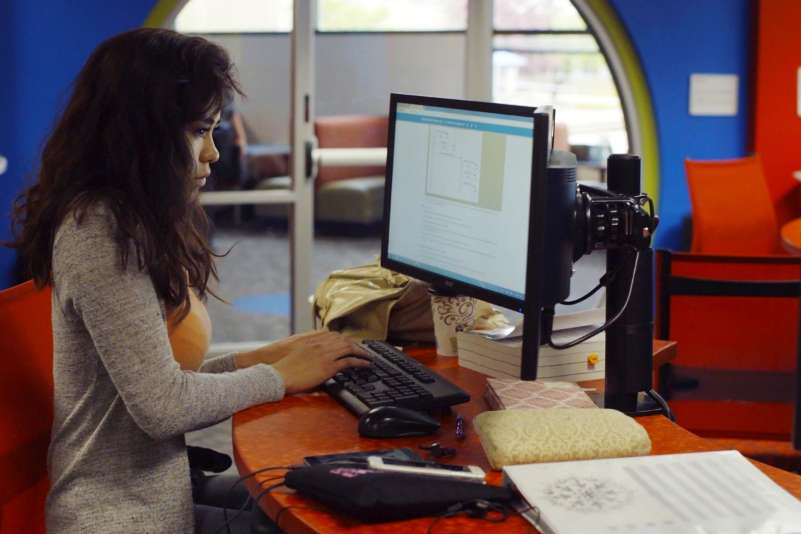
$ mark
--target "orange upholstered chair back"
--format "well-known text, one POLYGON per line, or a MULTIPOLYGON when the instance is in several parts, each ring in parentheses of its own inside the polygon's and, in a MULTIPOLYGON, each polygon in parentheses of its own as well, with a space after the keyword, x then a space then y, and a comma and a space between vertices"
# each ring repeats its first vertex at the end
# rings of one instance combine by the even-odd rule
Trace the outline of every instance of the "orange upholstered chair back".
POLYGON ((786 254, 780 244, 779 230, 773 204, 770 197, 760 158, 756 155, 740 159, 719 161, 700 161, 686 160, 685 164, 692 207, 692 239, 691 252, 707 254, 738 254, 747 255, 786 254))
MULTIPOLYGON (((315 120, 315 133, 320 148, 374 148, 387 146, 388 116, 354 115, 333 116, 319 117, 315 120)), ((328 167, 321 165, 318 173, 317 182, 318 186, 327 182, 350 178, 370 176, 383 176, 385 172, 385 166, 374 166, 328 167)))
POLYGON ((792 420, 792 397, 797 347, 801 260, 788 256, 759 257, 706 255, 656 251, 656 337, 677 341, 677 357, 671 364, 673 386, 664 391, 680 425, 699 434, 712 437, 734 437, 758 439, 788 439, 792 420))
POLYGON ((48 488, 46 460, 53 416, 53 401, 51 299, 51 288, 38 289, 29 281, 0 292, 0 534, 21 533, 41 533, 45 532, 44 503, 48 488))

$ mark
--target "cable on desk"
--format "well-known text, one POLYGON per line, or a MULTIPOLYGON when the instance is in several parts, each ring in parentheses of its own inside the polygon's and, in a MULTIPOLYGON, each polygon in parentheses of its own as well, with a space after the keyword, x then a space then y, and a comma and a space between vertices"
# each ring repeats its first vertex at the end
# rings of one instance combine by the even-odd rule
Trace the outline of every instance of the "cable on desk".
MULTIPOLYGON (((215 534, 220 534, 225 527, 227 534, 231 534, 230 527, 231 523, 245 511, 249 504, 252 504, 254 501, 253 497, 249 495, 248 497, 233 516, 229 520, 227 512, 227 507, 223 507, 223 513, 225 521, 223 525, 217 530, 215 534)), ((279 475, 257 482, 260 486, 265 483, 284 478, 283 475, 279 475)))
POLYGON ((509 507, 503 504, 489 501, 481 499, 470 501, 457 503, 449 507, 445 512, 434 518, 428 529, 428 534, 433 534, 433 528, 441 520, 463 514, 471 518, 481 519, 490 523, 495 524, 504 522, 510 515, 513 510, 509 507))
MULTIPOLYGON (((640 254, 638 249, 635 254, 631 280, 625 301, 616 314, 604 324, 598 327, 574 340, 561 344, 554 343, 551 338, 551 329, 549 328, 547 332, 543 332, 543 337, 547 340, 547 344, 553 348, 559 350, 566 349, 577 345, 596 335, 605 330, 619 319, 626 309, 630 300, 633 290, 636 278, 637 268, 639 262, 640 254)), ((552 325, 553 322, 552 317, 554 313, 553 307, 543 309, 543 316, 550 314, 552 319, 542 321, 543 324, 552 325)))
POLYGON ((664 414, 670 421, 675 422, 676 420, 674 415, 666 400, 654 389, 649 389, 646 393, 659 405, 662 410, 664 414))
POLYGON ((261 498, 272 491, 277 488, 285 485, 284 481, 272 485, 267 488, 256 496, 253 503, 257 506, 259 506, 259 502, 261 498))
MULTIPOLYGON (((248 497, 242 504, 233 516, 229 520, 228 515, 228 508, 223 505, 223 516, 226 520, 214 534, 219 534, 224 527, 227 534, 231 534, 231 525, 236 519, 238 517, 244 513, 248 505, 252 505, 254 501, 252 496, 248 495, 248 497)), ((284 478, 283 474, 274 477, 259 481, 259 487, 263 484, 284 478)))
POLYGON ((584 301, 601 289, 607 287, 616 277, 618 273, 622 270, 622 266, 619 266, 618 268, 611 272, 601 276, 598 283, 594 288, 584 295, 573 300, 566 300, 559 303, 566 306, 574 305, 584 301))
MULTIPOLYGON (((258 474, 268 471, 275 470, 293 470, 302 467, 301 465, 292 465, 288 466, 274 466, 262 468, 254 471, 247 475, 241 477, 236 480, 227 491, 225 501, 227 503, 231 493, 237 485, 249 478, 253 477, 258 474)), ((232 518, 228 519, 228 507, 223 505, 223 514, 225 522, 223 526, 221 526, 218 532, 222 532, 222 528, 225 527, 227 534, 230 534, 230 526, 231 522, 244 512, 245 508, 252 499, 250 496, 242 505, 237 512, 232 518)), ((283 478, 284 474, 280 476, 268 479, 259 483, 260 485, 266 482, 283 478)))

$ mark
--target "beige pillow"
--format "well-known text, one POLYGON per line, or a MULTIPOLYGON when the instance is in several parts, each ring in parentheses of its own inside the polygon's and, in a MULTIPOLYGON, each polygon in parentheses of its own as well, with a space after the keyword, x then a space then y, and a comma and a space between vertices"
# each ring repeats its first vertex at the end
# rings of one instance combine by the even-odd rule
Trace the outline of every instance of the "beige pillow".
POLYGON ((632 418, 615 410, 576 408, 550 408, 546 409, 512 409, 483 412, 474 419, 474 425, 490 463, 494 469, 501 469, 504 465, 644 455, 651 451, 651 442, 645 429, 632 418))

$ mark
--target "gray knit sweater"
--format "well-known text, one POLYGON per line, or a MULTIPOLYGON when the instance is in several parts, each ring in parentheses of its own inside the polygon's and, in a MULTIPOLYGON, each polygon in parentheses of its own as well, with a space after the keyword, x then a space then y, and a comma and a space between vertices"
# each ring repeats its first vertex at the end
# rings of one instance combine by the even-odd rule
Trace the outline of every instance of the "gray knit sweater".
POLYGON ((48 463, 51 486, 47 501, 47 532, 127 532, 171 533, 194 531, 191 489, 184 433, 214 424, 251 405, 282 399, 284 392, 282 378, 272 367, 262 364, 236 371, 232 354, 207 361, 198 372, 182 371, 173 357, 166 330, 164 312, 148 274, 137 269, 133 253, 126 269, 121 268, 117 246, 112 239, 115 226, 109 211, 97 206, 79 223, 69 215, 57 233, 53 253, 53 288, 52 311, 54 351, 54 418, 48 463))

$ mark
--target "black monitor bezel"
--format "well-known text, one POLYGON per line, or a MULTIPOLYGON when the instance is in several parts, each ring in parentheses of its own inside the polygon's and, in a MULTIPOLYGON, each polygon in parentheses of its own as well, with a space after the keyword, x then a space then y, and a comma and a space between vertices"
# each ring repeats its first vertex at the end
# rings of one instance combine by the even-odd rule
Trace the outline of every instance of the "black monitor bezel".
MULTIPOLYGON (((537 130, 536 108, 532 107, 404 94, 392 93, 390 99, 384 202, 384 211, 381 246, 381 266, 427 282, 437 289, 444 289, 451 293, 470 296, 507 308, 522 311, 526 306, 526 298, 520 299, 434 273, 388 258, 388 242, 391 213, 391 196, 392 190, 396 112, 399 103, 435 106, 455 109, 531 117, 534 130, 532 152, 532 195, 543 195, 549 147, 547 123, 540 114, 540 127, 546 126, 545 130, 537 130), (544 131, 546 135, 538 135, 537 131, 544 131)), ((530 290, 528 281, 532 279, 540 280, 541 261, 529 262, 527 268, 526 296, 530 290)), ((544 231, 539 224, 532 224, 532 220, 543 220, 543 216, 537 216, 530 211, 529 231, 535 229, 534 240, 541 243, 544 231)), ((532 197, 531 207, 540 206, 541 201, 532 197)), ((530 244, 529 252, 533 251, 530 244)))

